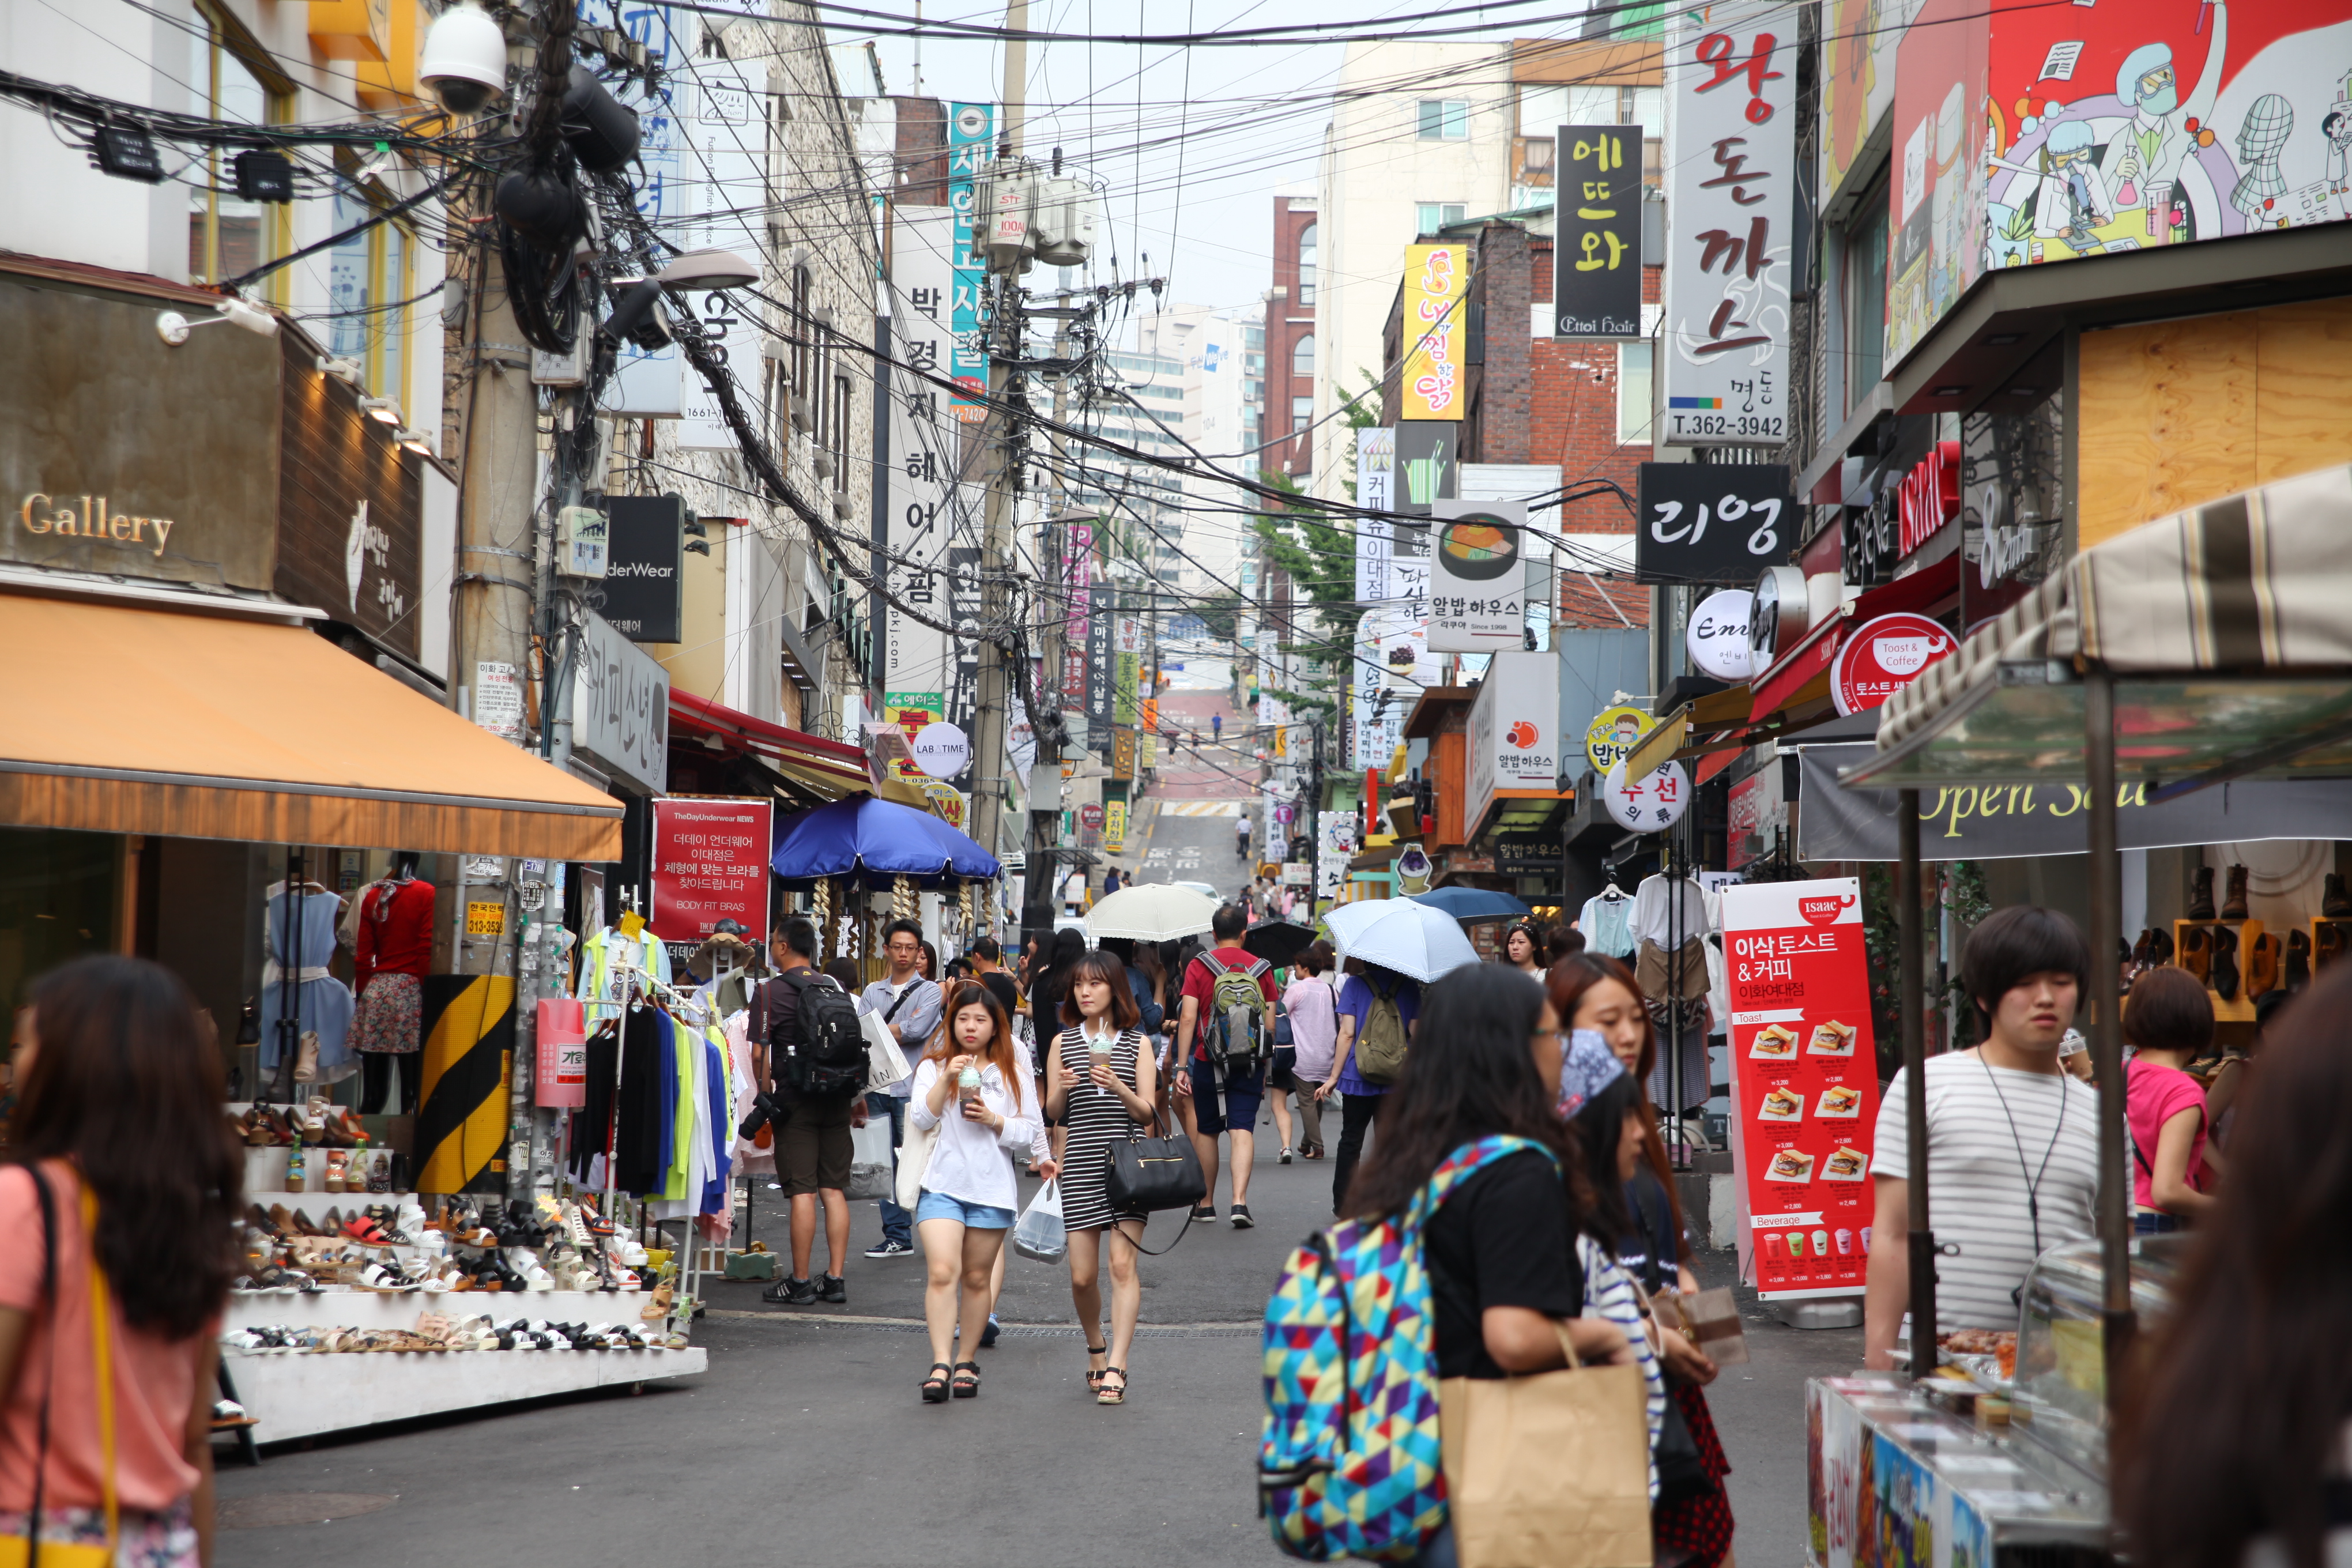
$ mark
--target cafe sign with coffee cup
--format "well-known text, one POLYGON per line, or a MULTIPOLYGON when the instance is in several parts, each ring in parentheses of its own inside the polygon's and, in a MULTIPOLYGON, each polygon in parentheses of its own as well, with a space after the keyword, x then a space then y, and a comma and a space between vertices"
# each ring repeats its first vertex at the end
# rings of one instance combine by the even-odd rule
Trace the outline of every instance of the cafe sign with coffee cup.
POLYGON ((1949 655, 1957 646, 1957 636, 1934 619, 1909 612, 1877 616, 1846 636, 1832 666, 1831 694, 1838 714, 1846 717, 1879 707, 1896 691, 1912 681, 1929 665, 1949 655))

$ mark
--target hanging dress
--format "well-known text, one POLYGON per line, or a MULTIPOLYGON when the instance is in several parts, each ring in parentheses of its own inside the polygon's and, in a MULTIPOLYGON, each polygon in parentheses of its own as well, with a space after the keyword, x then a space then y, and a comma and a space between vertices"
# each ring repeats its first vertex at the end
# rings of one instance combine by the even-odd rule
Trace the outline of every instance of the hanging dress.
POLYGON ((289 897, 280 883, 274 887, 266 903, 266 956, 261 976, 259 1060, 265 1078, 278 1071, 281 1059, 278 1023, 283 1015, 286 968, 296 951, 295 936, 299 933, 301 967, 294 977, 299 1033, 317 1035, 318 1068, 312 1085, 331 1084, 353 1074, 358 1065, 348 1041, 355 1007, 352 993, 326 966, 335 951, 341 900, 333 892, 299 892, 289 897))

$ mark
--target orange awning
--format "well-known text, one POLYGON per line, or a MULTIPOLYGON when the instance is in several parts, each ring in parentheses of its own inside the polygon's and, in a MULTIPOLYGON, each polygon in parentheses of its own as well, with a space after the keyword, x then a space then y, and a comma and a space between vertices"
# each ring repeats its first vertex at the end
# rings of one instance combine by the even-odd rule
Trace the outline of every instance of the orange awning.
POLYGON ((0 640, 14 652, 16 672, 0 689, 0 823, 89 831, 600 862, 620 858, 622 805, 564 772, 491 734, 308 630, 289 616, 225 613, 0 593, 0 640))

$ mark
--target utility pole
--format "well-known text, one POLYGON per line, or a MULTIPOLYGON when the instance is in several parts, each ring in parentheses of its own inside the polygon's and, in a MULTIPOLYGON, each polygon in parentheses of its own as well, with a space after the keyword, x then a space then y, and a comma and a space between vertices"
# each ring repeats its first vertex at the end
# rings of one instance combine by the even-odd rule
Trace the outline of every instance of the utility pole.
MULTIPOLYGON (((990 261, 994 307, 991 311, 988 383, 991 403, 983 435, 987 479, 982 542, 982 634, 977 674, 973 807, 975 837, 992 854, 998 853, 1007 792, 1007 658, 1004 643, 1010 637, 1012 552, 1017 472, 1013 450, 1017 432, 1003 405, 1014 381, 1008 360, 1019 358, 1023 340, 1017 257, 1002 272, 990 261)), ((1024 114, 1026 0, 1008 0, 1003 70, 1004 132, 994 173, 1008 176, 1017 169, 1024 114)), ((1033 891, 1037 869, 1031 864, 1024 876, 1033 891)))

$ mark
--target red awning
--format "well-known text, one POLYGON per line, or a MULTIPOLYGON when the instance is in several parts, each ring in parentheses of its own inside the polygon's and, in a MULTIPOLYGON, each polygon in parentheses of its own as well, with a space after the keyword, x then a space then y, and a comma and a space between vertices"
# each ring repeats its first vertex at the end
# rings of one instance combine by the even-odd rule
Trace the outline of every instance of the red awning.
POLYGON ((1957 551, 1916 572, 1870 588, 1810 632, 1788 656, 1750 683, 1752 697, 1750 723, 1759 722, 1792 703, 1814 679, 1831 668, 1851 631, 1879 616, 1899 613, 1926 613, 1958 592, 1962 558, 1957 551))
POLYGON ((680 729, 732 741, 776 767, 778 771, 834 798, 873 788, 864 752, 855 746, 829 741, 754 717, 673 688, 670 694, 670 713, 674 736, 680 729))

